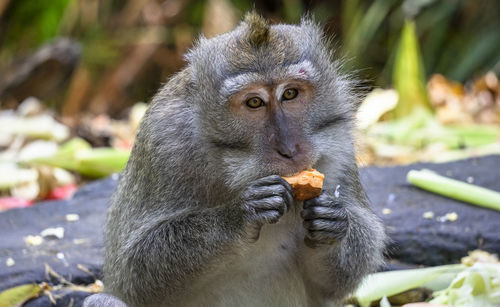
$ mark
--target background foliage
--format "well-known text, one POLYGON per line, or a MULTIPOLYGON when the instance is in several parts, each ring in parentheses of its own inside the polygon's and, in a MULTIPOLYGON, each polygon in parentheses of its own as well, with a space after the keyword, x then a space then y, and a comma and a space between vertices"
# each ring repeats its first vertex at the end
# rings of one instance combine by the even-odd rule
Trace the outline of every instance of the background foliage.
POLYGON ((452 80, 464 82, 489 70, 500 70, 500 19, 496 16, 500 9, 500 2, 492 0, 374 0, 315 1, 283 0, 264 1, 228 0, 132 0, 124 1, 84 0, 54 0, 50 1, 6 0, 0 4, 0 71, 14 61, 59 36, 71 37, 80 43, 83 51, 80 63, 65 86, 60 87, 58 95, 44 97, 66 116, 74 116, 87 111, 94 113, 108 112, 119 117, 123 110, 138 101, 147 101, 165 80, 184 65, 182 56, 200 33, 211 36, 231 29, 245 12, 254 8, 275 22, 298 22, 303 14, 308 12, 323 24, 326 32, 336 37, 336 44, 347 61, 347 67, 358 69, 360 75, 371 86, 390 87, 394 60, 401 31, 405 20, 414 19, 427 76, 439 72, 452 80))

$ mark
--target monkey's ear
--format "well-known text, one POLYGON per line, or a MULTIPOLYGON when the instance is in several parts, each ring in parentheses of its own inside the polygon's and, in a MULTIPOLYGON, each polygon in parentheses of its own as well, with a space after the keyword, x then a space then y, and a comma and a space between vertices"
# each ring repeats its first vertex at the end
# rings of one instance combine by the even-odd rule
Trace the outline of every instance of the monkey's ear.
POLYGON ((246 13, 244 20, 248 27, 247 37, 250 44, 256 47, 261 46, 269 41, 270 31, 270 26, 268 22, 264 18, 254 11, 246 13))

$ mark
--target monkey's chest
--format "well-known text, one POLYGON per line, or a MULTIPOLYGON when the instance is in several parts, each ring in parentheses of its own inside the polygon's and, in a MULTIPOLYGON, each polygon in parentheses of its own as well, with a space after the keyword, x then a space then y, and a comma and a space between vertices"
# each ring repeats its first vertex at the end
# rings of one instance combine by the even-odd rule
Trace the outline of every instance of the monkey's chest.
POLYGON ((299 242, 303 241, 303 231, 299 214, 295 210, 285 214, 277 224, 267 224, 262 227, 259 238, 254 244, 249 245, 247 250, 242 255, 242 260, 248 264, 248 269, 261 268, 269 266, 269 269, 277 269, 283 266, 289 267, 290 263, 295 261, 299 242))
POLYGON ((226 263, 218 276, 205 285, 203 298, 199 302, 200 306, 307 306, 307 298, 304 283, 297 265, 297 240, 304 240, 300 230, 300 225, 294 213, 289 211, 277 224, 263 226, 258 241, 250 245, 238 255, 226 263))

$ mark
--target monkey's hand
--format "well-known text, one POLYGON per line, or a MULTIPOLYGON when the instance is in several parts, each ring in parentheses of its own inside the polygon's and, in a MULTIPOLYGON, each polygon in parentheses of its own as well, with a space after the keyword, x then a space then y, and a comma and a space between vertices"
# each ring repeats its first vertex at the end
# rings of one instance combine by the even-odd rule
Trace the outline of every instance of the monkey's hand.
POLYGON ((251 183, 249 187, 242 193, 242 206, 244 213, 245 224, 244 231, 244 235, 250 242, 254 242, 258 239, 261 227, 266 223, 272 224, 278 222, 281 217, 287 211, 293 203, 293 195, 291 186, 281 177, 277 175, 272 175, 257 180, 251 183))
POLYGON ((346 209, 334 198, 327 194, 323 193, 317 197, 304 202, 303 209, 301 216, 303 219, 303 224, 306 231, 306 235, 304 241, 307 246, 313 248, 322 245, 331 245, 341 241, 347 234, 349 223, 348 215, 346 209))

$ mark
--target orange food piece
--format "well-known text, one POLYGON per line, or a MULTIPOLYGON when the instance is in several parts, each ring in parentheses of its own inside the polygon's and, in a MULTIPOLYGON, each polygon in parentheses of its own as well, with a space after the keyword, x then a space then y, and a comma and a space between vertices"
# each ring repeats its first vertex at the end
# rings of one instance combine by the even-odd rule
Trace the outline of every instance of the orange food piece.
POLYGON ((294 198, 299 201, 304 201, 319 196, 321 193, 323 185, 324 175, 316 170, 310 169, 301 172, 293 176, 289 177, 282 177, 291 185, 294 194, 294 198))

